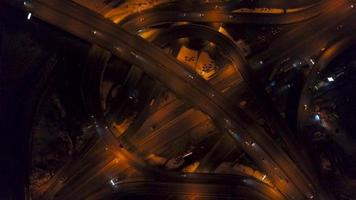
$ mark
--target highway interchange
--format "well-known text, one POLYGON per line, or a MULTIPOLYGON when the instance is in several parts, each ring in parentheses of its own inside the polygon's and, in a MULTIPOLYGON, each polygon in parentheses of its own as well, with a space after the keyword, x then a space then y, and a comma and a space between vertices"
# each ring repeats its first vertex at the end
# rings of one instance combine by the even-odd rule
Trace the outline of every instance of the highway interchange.
MULTIPOLYGON (((45 21, 97 46, 92 46, 92 53, 88 59, 97 64, 91 67, 99 74, 104 70, 107 61, 111 54, 135 65, 148 75, 162 84, 178 97, 180 105, 190 104, 185 110, 194 108, 207 115, 222 133, 233 139, 236 144, 254 160, 272 182, 277 189, 273 189, 257 180, 237 176, 228 178, 227 185, 234 185, 239 181, 250 181, 247 185, 252 188, 265 187, 274 192, 265 192, 270 199, 329 199, 317 182, 312 181, 315 177, 314 173, 304 155, 296 152, 300 145, 295 143, 287 128, 279 122, 283 119, 278 115, 274 115, 266 93, 261 87, 268 77, 254 75, 268 74, 281 57, 288 57, 291 53, 300 52, 299 56, 305 59, 320 53, 320 49, 326 48, 331 38, 336 38, 335 33, 330 27, 337 27, 340 23, 355 17, 354 11, 350 6, 350 2, 340 0, 336 1, 322 1, 295 12, 279 14, 232 13, 220 10, 203 10, 198 12, 149 10, 129 17, 118 26, 96 14, 74 3, 56 0, 11 1, 31 13, 33 16, 45 21), (219 88, 226 88, 226 86, 216 86, 206 81, 184 64, 166 53, 159 46, 171 40, 185 37, 199 37, 215 44, 220 47, 228 59, 232 62, 234 69, 240 73, 248 88, 253 89, 262 107, 264 117, 272 119, 271 126, 275 128, 294 153, 290 157, 245 111, 232 102, 219 88), (319 17, 297 25, 299 30, 285 33, 263 53, 246 59, 232 41, 225 35, 213 29, 205 26, 192 24, 175 26, 161 33, 153 44, 133 34, 138 31, 161 23, 185 21, 201 23, 220 23, 287 24, 299 22, 318 16, 319 17), (318 33, 297 44, 289 38, 300 38, 318 30, 318 33), (305 46, 318 37, 317 41, 305 51, 305 46)), ((207 187, 212 187, 211 191, 216 194, 220 193, 223 189, 212 186, 227 179, 224 175, 215 174, 183 174, 164 171, 148 165, 132 147, 123 141, 118 141, 107 126, 99 100, 100 80, 97 76, 90 75, 83 90, 85 99, 89 99, 86 103, 91 120, 99 136, 107 145, 99 145, 98 149, 104 146, 120 158, 127 161, 124 169, 131 167, 136 171, 146 174, 167 184, 179 184, 171 188, 180 188, 192 181, 200 187, 205 187, 206 182, 215 183, 207 187)), ((345 27, 339 35, 346 35, 355 29, 352 27, 345 27)), ((134 181, 122 184, 130 190, 135 190, 134 181)), ((159 188, 160 182, 147 182, 159 188)), ((82 162, 78 168, 83 167, 82 162)), ((142 118, 146 117, 144 112, 142 118)), ((135 128, 132 132, 139 130, 135 128)))

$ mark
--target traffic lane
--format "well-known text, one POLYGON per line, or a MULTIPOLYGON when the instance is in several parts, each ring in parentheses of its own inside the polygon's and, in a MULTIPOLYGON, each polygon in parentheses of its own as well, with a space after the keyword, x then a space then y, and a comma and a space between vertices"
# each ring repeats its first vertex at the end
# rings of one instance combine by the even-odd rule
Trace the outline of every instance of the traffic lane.
MULTIPOLYGON (((81 168, 77 170, 68 170, 68 172, 64 171, 64 175, 60 177, 56 185, 48 190, 47 190, 43 196, 43 198, 48 198, 58 193, 58 194, 65 193, 69 193, 73 190, 74 190, 80 185, 91 179, 95 173, 96 174, 99 171, 114 159, 113 155, 109 155, 111 156, 105 157, 101 156, 96 158, 92 158, 90 163, 82 164, 81 168)), ((80 162, 79 162, 74 164, 79 165, 81 164, 80 162)))
POLYGON ((281 200, 286 198, 268 186, 254 179, 241 177, 239 182, 230 183, 228 177, 222 175, 218 175, 220 180, 224 180, 224 176, 226 178, 224 182, 216 182, 206 177, 206 174, 190 174, 183 180, 179 180, 174 182, 151 180, 127 180, 120 183, 116 195, 123 194, 127 195, 130 194, 152 194, 152 191, 159 191, 158 194, 171 195, 171 194, 178 195, 188 194, 193 195, 220 197, 253 197, 260 199, 272 199, 281 200))
POLYGON ((93 191, 97 190, 101 187, 106 187, 110 188, 113 186, 110 181, 115 178, 128 176, 131 174, 136 173, 128 164, 116 158, 107 163, 98 170, 97 169, 94 173, 88 172, 91 175, 87 179, 83 179, 79 180, 74 184, 68 186, 69 190, 63 190, 56 194, 56 197, 60 199, 85 199, 85 196, 89 195, 93 191))
POLYGON ((116 167, 118 171, 121 171, 130 167, 129 166, 128 164, 124 162, 119 162, 120 160, 112 155, 112 154, 109 149, 108 152, 110 152, 111 156, 107 158, 95 159, 93 159, 91 164, 83 166, 83 167, 82 171, 72 176, 69 181, 65 181, 65 187, 59 192, 64 193, 68 193, 73 190, 74 190, 82 185, 84 185, 102 174, 106 173, 107 174, 109 167, 116 167))
POLYGON ((189 109, 189 106, 185 104, 177 99, 176 99, 171 102, 165 105, 147 116, 147 118, 143 123, 139 129, 133 134, 127 136, 126 138, 134 144, 137 143, 133 141, 135 141, 140 140, 155 129, 158 129, 173 120, 180 115, 185 112, 189 109))
POLYGON ((259 0, 251 3, 239 1, 232 1, 221 3, 205 3, 200 6, 204 8, 202 9, 211 9, 209 10, 216 9, 221 9, 228 10, 240 8, 274 8, 293 9, 297 9, 302 7, 306 7, 322 2, 322 0, 299 0, 293 1, 273 0, 266 1, 264 0, 259 0))
POLYGON ((141 29, 156 25, 167 23, 177 22, 182 21, 186 21, 200 23, 226 23, 249 24, 267 24, 271 25, 276 24, 288 24, 300 22, 314 17, 318 15, 321 10, 319 6, 315 6, 302 11, 282 14, 268 14, 246 13, 234 13, 214 11, 195 12, 189 13, 190 12, 174 11, 160 11, 152 10, 140 13, 135 15, 131 15, 119 23, 124 29, 130 32, 136 32, 141 29))
POLYGON ((259 0, 254 2, 254 5, 256 5, 256 7, 268 7, 287 8, 294 8, 303 7, 318 3, 323 2, 323 0, 296 0, 292 1, 276 0, 264 1, 266 0, 259 0))
POLYGON ((96 144, 86 152, 82 152, 81 156, 68 162, 61 170, 57 172, 55 176, 50 179, 47 183, 40 188, 41 195, 45 198, 54 194, 58 191, 62 189, 65 185, 72 181, 74 177, 78 176, 79 174, 83 174, 85 170, 90 168, 97 167, 97 165, 93 165, 93 163, 100 165, 100 163, 105 162, 102 158, 109 158, 111 154, 107 154, 104 150, 105 144, 100 142, 104 142, 99 140, 100 141, 92 141, 96 144))
POLYGON ((157 154, 163 153, 160 151, 160 149, 172 142, 176 141, 188 134, 193 128, 206 121, 210 121, 208 117, 199 111, 194 109, 189 109, 168 123, 163 126, 158 128, 150 133, 147 138, 146 136, 140 140, 134 141, 133 144, 142 152, 149 152, 157 154))
POLYGON ((201 160, 199 165, 197 169, 197 172, 212 172, 224 161, 227 156, 233 152, 237 152, 242 153, 241 148, 237 147, 233 144, 233 141, 229 136, 223 135, 214 145, 210 150, 201 160))
MULTIPOLYGON (((352 8, 350 8, 350 3, 341 0, 339 1, 329 1, 323 5, 321 9, 321 13, 318 17, 297 26, 292 30, 284 34, 273 42, 266 51, 258 55, 251 57, 249 61, 257 72, 259 70, 261 71, 257 73, 260 75, 266 74, 266 70, 272 70, 269 68, 264 68, 264 66, 268 66, 272 67, 272 63, 274 63, 282 59, 286 55, 290 55, 299 51, 307 50, 311 50, 316 51, 311 45, 323 38, 322 35, 325 30, 333 30, 346 19, 352 17, 354 13, 352 8), (304 38, 304 41, 297 43, 289 38, 304 38), (259 64, 263 60, 263 65, 259 64), (306 45, 309 48, 305 48, 306 45)), ((320 48, 316 50, 319 51, 320 53, 320 48)))

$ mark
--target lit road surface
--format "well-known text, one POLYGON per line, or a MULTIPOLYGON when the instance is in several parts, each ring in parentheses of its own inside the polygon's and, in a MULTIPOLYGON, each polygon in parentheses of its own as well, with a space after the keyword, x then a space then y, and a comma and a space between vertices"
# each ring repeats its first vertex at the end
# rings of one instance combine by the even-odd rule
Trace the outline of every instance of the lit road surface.
POLYGON ((234 181, 230 182, 225 180, 230 178, 230 175, 220 175, 219 179, 216 179, 214 175, 213 176, 206 174, 188 174, 182 179, 177 178, 171 182, 170 180, 162 181, 143 179, 135 179, 124 181, 118 184, 118 191, 111 197, 114 199, 121 196, 135 196, 152 194, 161 195, 188 195, 208 197, 223 198, 233 199, 237 197, 245 197, 249 199, 259 198, 263 199, 271 198, 275 200, 281 200, 285 198, 268 186, 262 183, 256 182, 254 179, 235 175, 234 181))
MULTIPOLYGON (((211 28, 205 26, 190 24, 186 25, 175 26, 159 33, 156 37, 160 39, 154 42, 156 45, 161 46, 167 41, 171 41, 180 38, 190 37, 195 38, 199 38, 216 44, 223 53, 227 57, 231 60, 236 71, 240 72, 251 89, 256 92, 257 96, 257 100, 261 106, 262 105, 265 110, 266 114, 265 118, 273 121, 272 126, 276 131, 277 129, 279 133, 288 145, 295 158, 297 158, 301 166, 305 167, 304 166, 305 159, 299 157, 300 153, 299 148, 297 148, 295 144, 293 144, 294 139, 290 137, 287 126, 283 126, 284 123, 282 119, 278 119, 273 113, 278 112, 274 110, 269 106, 273 103, 269 101, 269 98, 262 89, 263 87, 258 84, 258 78, 254 77, 250 67, 243 57, 241 55, 240 51, 236 47, 234 43, 223 34, 211 28)), ((310 169, 306 168, 305 168, 307 172, 311 173, 310 169)), ((139 29, 137 26, 135 29, 139 29)))
MULTIPOLYGON (((190 12, 186 12, 174 10, 164 11, 166 10, 157 10, 153 9, 142 12, 138 14, 131 15, 119 22, 119 25, 122 25, 125 29, 131 32, 138 31, 137 27, 140 28, 145 28, 149 26, 165 23, 172 22, 185 21, 201 23, 201 22, 210 23, 218 22, 219 23, 253 24, 288 24, 300 22, 309 19, 318 15, 324 6, 323 3, 316 3, 315 5, 299 11, 289 13, 273 14, 247 13, 234 13, 230 11, 210 11, 190 12)), ((109 18, 115 19, 115 15, 109 18)))
POLYGON ((282 58, 286 58, 293 54, 297 54, 301 58, 307 58, 308 61, 310 56, 317 56, 323 48, 327 47, 328 43, 331 39, 329 38, 337 38, 345 34, 346 29, 354 29, 354 26, 344 27, 340 30, 336 30, 338 26, 346 22, 352 22, 355 18, 355 10, 351 6, 354 1, 338 0, 326 2, 322 9, 322 13, 317 19, 313 19, 297 26, 296 28, 284 34, 273 43, 271 45, 268 50, 253 57, 250 61, 255 69, 260 75, 267 74, 266 71, 270 71, 273 66, 273 64, 282 58), (298 37, 304 38, 304 42, 295 42, 289 38, 296 38, 298 37), (265 61, 263 67, 258 63, 261 61, 265 61), (268 65, 268 68, 264 67, 268 65))
POLYGON ((247 117, 243 117, 235 113, 221 95, 210 87, 201 79, 186 69, 182 68, 180 63, 173 58, 160 51, 160 49, 149 44, 140 38, 130 35, 114 26, 113 24, 94 15, 87 10, 72 4, 63 4, 63 2, 51 1, 44 2, 38 1, 32 1, 31 6, 32 13, 42 19, 65 29, 71 33, 89 41, 94 42, 105 47, 121 57, 131 61, 142 68, 146 73, 166 84, 166 86, 176 93, 195 105, 214 119, 218 126, 234 137, 242 146, 247 153, 262 167, 280 190, 291 198, 302 198, 303 195, 308 197, 313 195, 303 175, 281 150, 274 146, 272 140, 261 133, 261 129, 257 126, 245 127, 246 119, 251 124, 247 117), (76 19, 71 18, 70 15, 75 15, 76 19), (147 52, 141 52, 143 48, 147 52), (146 55, 148 51, 152 55, 146 55), (86 24, 89 20, 91 25, 86 24), (256 144, 252 142, 256 139, 256 144), (254 135, 254 139, 250 136, 254 135))
MULTIPOLYGON (((207 134, 211 129, 214 126, 210 120, 202 113, 188 105, 186 105, 180 100, 174 97, 170 97, 164 105, 156 110, 151 111, 151 113, 147 112, 142 112, 139 118, 147 120, 138 125, 140 127, 133 131, 131 130, 125 132, 123 137, 139 151, 153 152, 158 155, 163 146, 182 137, 186 134, 193 134, 189 132, 194 132, 194 135, 204 130, 207 134)), ((237 85, 241 84, 241 77, 230 64, 221 69, 220 73, 210 81, 213 87, 220 91, 225 91, 227 96, 230 96, 225 88, 231 87, 239 89, 237 85)), ((151 105, 147 105, 147 109, 151 109, 151 105)), ((137 127, 135 124, 131 127, 137 127)))
MULTIPOLYGON (((309 163, 303 156, 300 149, 297 144, 294 144, 295 139, 288 126, 284 123, 282 118, 278 115, 278 111, 273 108, 272 103, 266 93, 263 89, 263 85, 259 83, 259 76, 254 76, 255 73, 253 72, 233 42, 215 30, 202 26, 192 24, 174 27, 160 34, 158 38, 168 41, 179 35, 179 37, 196 37, 213 42, 223 49, 226 55, 232 59, 235 68, 239 70, 251 89, 255 91, 257 100, 264 110, 265 118, 268 118, 272 126, 281 136, 291 151, 292 157, 296 160, 311 179, 316 179, 310 168, 309 163)), ((186 18, 193 21, 200 20, 207 22, 214 22, 214 20, 224 22, 225 18, 220 16, 214 19, 207 17, 200 18, 195 15, 177 12, 177 14, 171 12, 152 9, 136 15, 131 15, 119 23, 122 26, 127 30, 133 33, 154 25, 171 21, 182 21, 186 18)), ((338 24, 338 20, 332 20, 332 14, 328 11, 337 11, 342 2, 326 1, 319 2, 293 13, 292 15, 288 14, 273 15, 273 19, 266 18, 258 20, 258 23, 274 23, 276 24, 291 23, 295 22, 292 19, 301 21, 307 19, 308 15, 310 19, 317 13, 323 13, 323 17, 327 16, 334 24, 338 24)), ((270 61, 271 54, 277 54, 272 58, 281 58, 284 53, 294 49, 295 44, 289 43, 294 41, 289 39, 295 37, 304 38, 301 35, 293 36, 288 35, 285 39, 279 42, 271 43, 279 45, 279 48, 271 48, 272 53, 265 53, 265 58, 257 58, 256 64, 265 60, 270 61), (281 49, 285 50, 281 54, 281 49)), ((309 42, 315 45, 316 41, 321 41, 315 37, 309 42)), ((251 24, 256 17, 251 15, 249 19, 251 24)), ((291 33, 299 32, 304 33, 302 28, 296 31, 291 31, 291 33)), ((303 50, 308 43, 300 43, 303 50)), ((239 23, 239 16, 235 21, 229 23, 239 23)), ((334 31, 329 28, 331 38, 334 31)), ((323 47, 318 48, 308 48, 306 49, 318 50, 323 47)), ((319 24, 320 17, 316 20, 319 24)), ((315 27, 312 24, 307 27, 315 27)), ((263 72, 266 72, 263 67, 263 72)))
POLYGON ((179 96, 192 103, 213 118, 219 127, 232 136, 241 144, 244 149, 267 173, 277 187, 286 195, 291 198, 301 199, 305 197, 311 197, 313 193, 303 175, 280 149, 274 146, 272 141, 262 133, 259 127, 255 126, 250 120, 242 115, 238 115, 231 109, 230 105, 219 93, 215 91, 201 79, 186 69, 178 62, 173 58, 160 51, 160 49, 149 44, 143 40, 128 34, 115 26, 109 22, 102 19, 86 10, 71 4, 63 5, 63 2, 51 1, 32 1, 31 6, 31 12, 36 16, 50 23, 60 27, 77 36, 88 41, 96 43, 111 51, 115 54, 140 66, 146 73, 162 82, 179 96), (252 126, 245 127, 245 121, 252 126), (45 6, 47 4, 51 5, 49 7, 45 6), (148 52, 142 52, 143 49, 148 52), (75 14, 75 18, 71 17, 75 14))

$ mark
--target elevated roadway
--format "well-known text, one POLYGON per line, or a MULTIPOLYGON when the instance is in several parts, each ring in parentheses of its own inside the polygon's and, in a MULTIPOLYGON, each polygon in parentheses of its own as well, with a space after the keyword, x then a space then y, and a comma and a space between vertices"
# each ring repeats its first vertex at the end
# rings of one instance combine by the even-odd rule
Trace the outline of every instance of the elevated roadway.
MULTIPOLYGON (((275 14, 271 13, 252 13, 246 12, 244 13, 225 10, 203 10, 204 6, 201 11, 182 11, 177 9, 167 10, 152 9, 131 15, 119 22, 119 25, 123 27, 130 32, 135 32, 143 28, 147 28, 150 26, 158 25, 166 23, 171 23, 183 21, 201 23, 221 23, 244 24, 288 24, 300 22, 314 17, 320 14, 324 7, 324 3, 319 2, 303 9, 301 9, 295 12, 291 12, 275 14)), ((115 16, 109 17, 114 20, 115 16)))
POLYGON ((136 179, 122 181, 117 185, 118 191, 112 195, 115 198, 122 198, 131 196, 160 195, 164 196, 177 195, 181 196, 182 195, 186 196, 218 198, 237 199, 244 197, 250 199, 258 199, 260 200, 265 199, 284 200, 285 198, 271 187, 253 179, 241 176, 236 176, 233 181, 223 181, 230 178, 230 175, 220 175, 219 180, 207 174, 187 174, 187 176, 182 179, 176 179, 172 181, 161 181, 145 179, 136 179))
MULTIPOLYGON (((89 42, 96 43, 120 57, 139 66, 145 72, 163 83, 179 96, 191 103, 213 118, 218 126, 227 134, 234 138, 243 148, 266 172, 278 189, 288 198, 294 199, 314 198, 314 192, 309 182, 301 172, 285 154, 279 148, 274 145, 272 140, 257 126, 239 110, 232 109, 231 105, 220 93, 215 90, 201 78, 191 71, 181 63, 176 61, 173 57, 167 55, 155 46, 138 37, 129 34, 108 21, 73 3, 54 0, 47 1, 41 0, 34 0, 24 5, 22 1, 19 5, 23 6, 37 17, 45 21, 61 28, 89 42)), ((100 107, 94 102, 88 104, 91 108, 92 117, 98 128, 98 133, 110 143, 113 139, 111 133, 108 132, 102 119, 100 107)), ((118 149, 121 148, 116 144, 112 144, 118 149)))

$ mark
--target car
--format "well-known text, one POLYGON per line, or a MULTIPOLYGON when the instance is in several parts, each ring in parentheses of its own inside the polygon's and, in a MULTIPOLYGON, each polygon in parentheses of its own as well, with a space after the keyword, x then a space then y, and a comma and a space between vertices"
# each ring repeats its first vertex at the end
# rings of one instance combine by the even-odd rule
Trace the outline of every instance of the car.
POLYGON ((119 184, 120 180, 118 177, 117 177, 110 179, 110 181, 109 182, 112 187, 117 188, 119 184))

